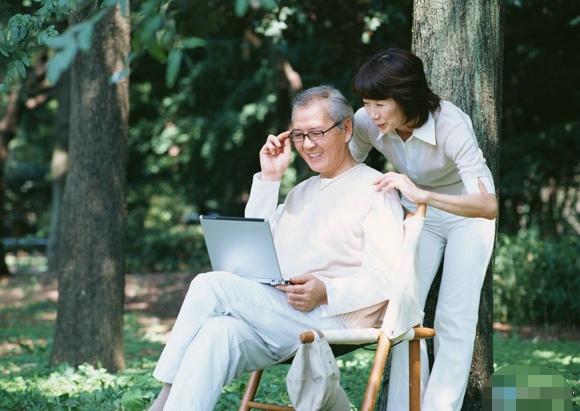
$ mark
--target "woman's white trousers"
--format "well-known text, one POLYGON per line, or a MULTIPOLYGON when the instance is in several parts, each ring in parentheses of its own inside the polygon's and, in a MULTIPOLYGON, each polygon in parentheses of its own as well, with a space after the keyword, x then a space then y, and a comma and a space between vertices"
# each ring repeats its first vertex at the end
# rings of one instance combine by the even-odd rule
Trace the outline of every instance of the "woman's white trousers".
MULTIPOLYGON (((421 303, 424 307, 431 284, 436 274, 442 257, 444 264, 434 322, 436 333, 434 344, 434 363, 430 376, 425 341, 421 343, 422 384, 423 396, 422 411, 460 411, 466 390, 471 364, 478 317, 481 289, 493 249, 495 232, 495 220, 461 217, 428 207, 420 244, 419 258, 421 303)), ((408 409, 408 343, 403 342, 393 348, 391 375, 389 383, 388 411, 397 411, 408 409)), ((415 205, 405 204, 406 208, 413 209, 415 205)))

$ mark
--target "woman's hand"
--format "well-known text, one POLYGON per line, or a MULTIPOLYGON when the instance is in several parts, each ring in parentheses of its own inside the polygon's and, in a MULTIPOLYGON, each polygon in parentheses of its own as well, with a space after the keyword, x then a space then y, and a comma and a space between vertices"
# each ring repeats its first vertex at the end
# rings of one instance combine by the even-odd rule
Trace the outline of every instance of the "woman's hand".
POLYGON ((268 181, 280 181, 290 163, 291 157, 291 143, 289 138, 291 131, 288 130, 276 136, 272 135, 269 135, 265 144, 259 152, 262 175, 261 173, 261 180, 268 181))
POLYGON ((388 172, 378 177, 374 182, 377 187, 377 191, 389 192, 393 189, 397 189, 409 200, 414 203, 427 203, 428 192, 417 187, 406 175, 392 172, 388 172))
POLYGON ((419 188, 405 175, 392 172, 389 172, 378 177, 374 183, 377 187, 377 191, 381 191, 388 192, 393 189, 398 189, 407 199, 416 204, 423 203, 433 207, 461 217, 494 219, 497 215, 497 197, 493 194, 489 194, 485 186, 481 180, 477 181, 481 193, 475 194, 461 194, 455 195, 445 194, 427 191, 419 188))
POLYGON ((308 312, 320 305, 327 303, 326 286, 324 282, 311 274, 305 274, 291 278, 292 285, 280 285, 275 287, 278 289, 287 293, 288 302, 293 308, 299 311, 308 312))

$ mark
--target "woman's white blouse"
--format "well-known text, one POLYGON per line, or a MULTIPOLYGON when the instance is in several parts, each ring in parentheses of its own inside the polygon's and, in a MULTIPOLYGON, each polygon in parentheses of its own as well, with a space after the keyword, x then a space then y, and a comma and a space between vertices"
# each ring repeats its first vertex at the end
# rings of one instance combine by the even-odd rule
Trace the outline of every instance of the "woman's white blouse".
POLYGON ((479 193, 478 180, 482 181, 489 193, 495 193, 493 178, 477 142, 470 118, 456 106, 447 101, 441 101, 440 109, 430 114, 427 122, 421 127, 414 130, 412 135, 405 143, 395 132, 383 135, 362 107, 355 113, 355 132, 349 144, 350 150, 357 161, 362 162, 373 147, 382 153, 398 172, 407 175, 418 187, 432 191, 448 194, 470 194, 479 193))

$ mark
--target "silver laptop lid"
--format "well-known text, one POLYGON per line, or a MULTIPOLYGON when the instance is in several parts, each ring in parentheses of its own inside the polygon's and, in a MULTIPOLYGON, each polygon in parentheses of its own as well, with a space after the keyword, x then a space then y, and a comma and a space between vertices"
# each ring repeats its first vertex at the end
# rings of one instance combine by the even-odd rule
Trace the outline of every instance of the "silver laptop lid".
POLYGON ((283 279, 280 269, 269 224, 267 219, 215 216, 209 216, 201 215, 200 220, 213 271, 226 271, 259 282, 273 285, 280 284, 289 283, 283 279))

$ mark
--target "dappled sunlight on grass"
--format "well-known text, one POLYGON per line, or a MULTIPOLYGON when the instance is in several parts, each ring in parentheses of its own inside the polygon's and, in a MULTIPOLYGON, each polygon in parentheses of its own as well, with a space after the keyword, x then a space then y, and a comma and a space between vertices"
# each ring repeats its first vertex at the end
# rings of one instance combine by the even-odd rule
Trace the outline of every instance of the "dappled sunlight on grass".
MULTIPOLYGON (((32 339, 26 338, 22 339, 16 338, 8 338, 8 339, 0 341, 0 357, 12 355, 20 355, 24 353, 33 353, 39 350, 46 350, 48 345, 48 341, 44 338, 36 339, 32 339)), ((1 371, 1 365, 0 368, 1 371)))
POLYGON ((499 337, 497 333, 494 337, 494 367, 495 371, 509 365, 525 365, 546 366, 559 373, 565 378, 571 389, 575 388, 576 395, 573 399, 573 410, 580 410, 580 398, 577 393, 580 388, 580 344, 576 341, 567 341, 563 340, 553 341, 544 341, 536 339, 520 339, 518 335, 514 334, 509 337, 499 337))
MULTIPOLYGON (((0 320, 4 326, 0 328, 0 409, 25 409, 29 411, 58 411, 71 408, 80 411, 121 410, 126 401, 135 401, 139 409, 147 409, 163 385, 151 375, 172 327, 191 278, 189 274, 127 277, 127 289, 131 291, 128 298, 124 318, 126 370, 113 374, 97 366, 83 365, 75 368, 66 366, 48 367, 56 313, 56 283, 22 276, 3 280, 0 284, 0 320)), ((525 339, 512 332, 508 337, 494 336, 494 349, 495 369, 514 364, 547 366, 561 373, 571 386, 580 388, 580 343, 552 337, 548 342, 542 338, 525 339)), ((341 375, 341 383, 352 405, 351 410, 356 411, 361 404, 374 354, 373 346, 368 349, 359 349, 337 359, 341 375)), ((271 402, 290 404, 285 381, 289 365, 280 365, 266 369, 257 398, 271 402)), ((228 411, 238 408, 248 378, 247 374, 225 386, 216 411, 228 411)))
POLYGON ((47 271, 47 259, 44 253, 36 252, 30 253, 23 251, 16 252, 18 253, 8 252, 5 256, 5 262, 11 274, 41 274, 47 271))
POLYGON ((142 370, 132 373, 130 371, 113 374, 104 369, 85 364, 75 368, 64 365, 55 368, 49 373, 38 373, 34 377, 32 384, 30 379, 18 376, 0 385, 1 398, 0 409, 14 409, 39 410, 61 410, 65 409, 86 410, 120 410, 123 394, 138 388, 143 402, 152 400, 157 392, 153 379, 149 376, 144 376, 142 370))
POLYGON ((344 356, 337 358, 337 363, 340 369, 345 368, 349 370, 349 371, 364 370, 370 369, 373 361, 374 355, 374 348, 362 348, 344 356))

